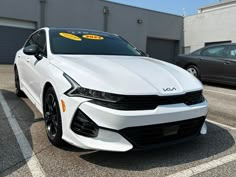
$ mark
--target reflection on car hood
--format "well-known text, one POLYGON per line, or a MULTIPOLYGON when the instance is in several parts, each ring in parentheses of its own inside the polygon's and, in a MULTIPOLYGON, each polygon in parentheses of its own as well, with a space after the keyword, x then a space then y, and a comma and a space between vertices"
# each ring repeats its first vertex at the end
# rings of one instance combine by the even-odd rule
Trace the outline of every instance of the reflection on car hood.
POLYGON ((155 59, 146 57, 128 56, 122 56, 76 55, 55 55, 52 63, 75 80, 79 84, 83 87, 106 92, 127 95, 174 95, 202 89, 202 84, 190 74, 177 66, 155 59))

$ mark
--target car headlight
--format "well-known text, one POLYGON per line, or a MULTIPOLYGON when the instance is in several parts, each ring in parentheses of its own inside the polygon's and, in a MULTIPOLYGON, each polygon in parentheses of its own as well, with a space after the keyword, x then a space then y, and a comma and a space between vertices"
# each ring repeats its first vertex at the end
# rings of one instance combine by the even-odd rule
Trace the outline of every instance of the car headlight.
POLYGON ((67 91, 65 93, 67 96, 72 97, 83 97, 91 99, 96 100, 104 101, 113 103, 117 102, 122 99, 122 96, 115 94, 99 91, 94 90, 86 88, 81 87, 80 85, 69 76, 67 74, 63 73, 63 75, 68 81, 71 85, 71 88, 67 91))

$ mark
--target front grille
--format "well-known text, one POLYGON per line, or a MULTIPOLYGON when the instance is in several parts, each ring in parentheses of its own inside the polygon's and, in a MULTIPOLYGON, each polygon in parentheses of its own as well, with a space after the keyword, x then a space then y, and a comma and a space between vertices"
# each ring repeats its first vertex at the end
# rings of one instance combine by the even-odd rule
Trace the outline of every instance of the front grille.
POLYGON ((155 145, 163 143, 165 143, 182 139, 190 137, 196 135, 200 133, 200 130, 205 120, 205 117, 202 117, 198 118, 187 120, 177 122, 161 124, 155 125, 145 126, 126 128, 119 131, 121 135, 122 135, 136 147, 143 147, 151 145, 155 145))
POLYGON ((190 92, 182 95, 168 96, 159 96, 155 95, 147 96, 120 96, 123 98, 119 101, 114 103, 107 102, 105 101, 93 100, 91 101, 92 103, 100 105, 106 107, 119 110, 152 110, 156 108, 160 105, 166 105, 173 104, 184 103, 187 105, 192 105, 200 103, 204 101, 204 98, 202 94, 202 91, 196 91, 194 92, 190 92))

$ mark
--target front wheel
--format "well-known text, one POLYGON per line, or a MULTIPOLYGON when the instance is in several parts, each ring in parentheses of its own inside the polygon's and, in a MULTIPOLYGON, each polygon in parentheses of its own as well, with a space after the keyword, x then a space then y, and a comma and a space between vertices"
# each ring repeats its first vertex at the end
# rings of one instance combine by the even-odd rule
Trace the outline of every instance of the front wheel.
POLYGON ((58 147, 62 146, 64 142, 62 139, 62 126, 60 110, 59 105, 56 94, 53 88, 51 86, 46 92, 45 94, 43 107, 45 124, 46 131, 49 141, 54 145, 58 147))
POLYGON ((199 70, 197 67, 198 66, 191 65, 187 67, 186 70, 191 74, 197 78, 199 78, 200 77, 199 70))

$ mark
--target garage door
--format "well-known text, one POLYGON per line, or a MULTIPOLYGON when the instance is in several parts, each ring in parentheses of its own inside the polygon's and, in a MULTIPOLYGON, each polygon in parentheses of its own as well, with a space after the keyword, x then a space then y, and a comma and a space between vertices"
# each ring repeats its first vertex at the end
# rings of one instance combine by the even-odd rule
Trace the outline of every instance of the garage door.
POLYGON ((168 40, 153 38, 147 38, 147 48, 146 52, 152 57, 155 58, 172 63, 174 62, 174 57, 178 55, 179 45, 179 41, 175 40, 168 40))
POLYGON ((16 51, 20 49, 23 45, 27 38, 34 30, 32 29, 20 28, 16 27, 0 26, 0 64, 13 64, 16 51))

